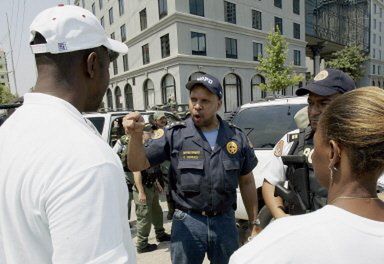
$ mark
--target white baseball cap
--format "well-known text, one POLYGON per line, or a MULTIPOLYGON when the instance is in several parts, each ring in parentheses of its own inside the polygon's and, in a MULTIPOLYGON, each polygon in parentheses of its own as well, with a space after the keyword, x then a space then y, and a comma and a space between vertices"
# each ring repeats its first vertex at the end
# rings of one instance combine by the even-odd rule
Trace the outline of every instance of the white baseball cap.
POLYGON ((45 39, 47 43, 31 45, 31 49, 34 54, 39 53, 50 53, 54 54, 71 52, 81 50, 89 49, 103 46, 110 50, 119 53, 128 53, 128 46, 119 41, 114 40, 108 37, 104 29, 97 18, 92 13, 87 10, 77 6, 60 4, 58 6, 46 9, 38 14, 30 26, 30 43, 34 39, 36 32, 40 33, 45 39))

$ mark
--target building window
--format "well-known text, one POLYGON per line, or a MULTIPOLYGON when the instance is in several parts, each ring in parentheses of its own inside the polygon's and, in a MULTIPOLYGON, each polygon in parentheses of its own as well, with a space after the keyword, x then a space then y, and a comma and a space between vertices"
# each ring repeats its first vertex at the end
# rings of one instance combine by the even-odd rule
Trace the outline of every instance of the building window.
POLYGON ((282 18, 276 17, 274 17, 275 23, 275 31, 277 28, 280 32, 280 34, 283 34, 283 25, 282 18))
POLYGON ((293 23, 293 37, 296 39, 300 39, 300 24, 296 23, 293 23))
POLYGON ((103 6, 103 0, 99 0, 99 9, 102 10, 103 6))
POLYGON ((191 14, 200 16, 204 16, 204 0, 189 0, 190 15, 191 14))
POLYGON ((293 0, 293 13, 299 15, 300 15, 300 0, 293 0))
POLYGON ((201 55, 206 56, 206 36, 204 33, 192 32, 191 31, 191 35, 192 55, 201 55))
POLYGON ((259 43, 253 42, 253 60, 256 61, 260 61, 260 60, 263 55, 263 44, 259 43))
POLYGON ((140 22, 141 30, 143 30, 147 28, 147 18, 146 9, 142 9, 144 10, 140 11, 140 22))
POLYGON ((118 67, 117 60, 116 58, 113 62, 113 69, 114 75, 117 75, 118 73, 118 67))
POLYGON ((144 105, 146 109, 150 108, 155 105, 155 97, 154 86, 153 82, 149 79, 147 79, 144 83, 143 92, 144 90, 144 105))
POLYGON ((251 83, 251 101, 255 101, 258 99, 264 98, 266 97, 266 93, 264 91, 260 89, 260 85, 261 83, 265 83, 265 79, 263 76, 259 75, 256 75, 252 78, 251 83))
POLYGON ((112 38, 110 39, 115 39, 115 33, 113 33, 115 32, 111 33, 110 37, 112 38))
POLYGON ((383 31, 382 30, 382 22, 379 22, 379 32, 383 31))
POLYGON ((124 42, 126 39, 126 27, 124 23, 120 28, 121 37, 121 41, 124 42))
POLYGON ((376 74, 376 69, 375 65, 372 65, 372 74, 376 74))
POLYGON ((101 24, 103 28, 105 28, 104 21, 104 17, 101 17, 100 20, 100 24, 101 24))
POLYGON ((376 44, 376 34, 373 34, 373 44, 376 44))
POLYGON ((113 8, 112 6, 109 10, 109 24, 112 25, 114 21, 113 18, 113 8))
POLYGON ((237 109, 237 107, 241 105, 242 103, 242 99, 241 82, 239 77, 235 74, 232 73, 225 76, 224 81, 224 98, 225 112, 231 112, 237 109))
POLYGON ((150 62, 149 51, 149 45, 147 44, 142 46, 142 51, 143 65, 148 64, 150 62))
POLYGON ((161 50, 162 58, 164 58, 170 56, 170 47, 169 38, 169 34, 167 34, 165 35, 160 38, 161 42, 161 50))
POLYGON ((123 67, 124 71, 128 71, 129 70, 128 61, 128 55, 126 54, 124 54, 122 58, 123 58, 123 67))
POLYGON ((116 109, 120 109, 120 111, 123 107, 122 100, 122 96, 121 92, 120 87, 117 86, 115 89, 115 95, 116 109))
POLYGON ((166 16, 167 16, 167 0, 158 0, 159 15, 159 19, 161 19, 166 16))
POLYGON ((373 29, 376 29, 376 25, 377 23, 376 19, 373 19, 373 29))
POLYGON ((118 0, 119 10, 119 14, 121 17, 124 13, 124 8, 125 10, 124 5, 124 0, 118 0))
POLYGON ((132 88, 130 84, 126 84, 125 88, 124 89, 125 98, 126 106, 127 109, 134 109, 133 102, 133 95, 132 88))
POLYGON ((82 7, 85 8, 85 0, 82 0, 82 7))
POLYGON ((232 38, 225 38, 226 48, 226 58, 238 59, 237 50, 237 40, 232 38))
POLYGON ((172 75, 170 74, 168 74, 164 76, 161 82, 162 94, 162 102, 163 104, 167 104, 169 102, 176 102, 176 96, 175 81, 172 75))
POLYGON ((377 74, 380 75, 381 73, 381 67, 382 66, 378 65, 377 70, 377 74))
POLYGON ((255 29, 262 30, 262 14, 261 12, 256 10, 252 10, 252 27, 255 29))
POLYGON ((282 8, 282 1, 280 0, 274 0, 274 6, 280 8, 282 8))
POLYGON ((113 109, 113 104, 112 93, 110 89, 108 87, 107 92, 107 97, 106 95, 107 99, 107 108, 112 109, 113 109))
POLYGON ((299 66, 301 66, 301 52, 298 50, 294 50, 294 65, 299 66))
POLYGON ((95 3, 93 3, 91 7, 92 8, 92 12, 95 16, 96 15, 95 8, 95 3))
POLYGON ((372 56, 375 60, 376 56, 376 52, 375 48, 373 48, 372 55, 372 56))
POLYGON ((225 22, 236 24, 236 4, 225 1, 224 2, 224 12, 225 22))

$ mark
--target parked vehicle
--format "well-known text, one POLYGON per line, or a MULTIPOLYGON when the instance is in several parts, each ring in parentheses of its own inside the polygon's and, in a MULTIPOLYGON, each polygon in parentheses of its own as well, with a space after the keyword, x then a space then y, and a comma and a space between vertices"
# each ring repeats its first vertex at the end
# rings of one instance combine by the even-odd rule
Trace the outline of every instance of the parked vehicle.
MULTIPOLYGON (((119 111, 117 112, 104 112, 88 113, 84 114, 84 117, 91 121, 98 131, 102 137, 109 145, 113 147, 119 136, 117 130, 116 132, 117 125, 115 121, 123 117, 131 111, 119 111)), ((150 122, 153 118, 154 113, 159 111, 140 111, 146 123, 150 122)), ((176 115, 170 112, 163 111, 169 123, 175 122, 176 121, 180 121, 180 118, 176 115)))
MULTIPOLYGON (((272 155, 273 148, 283 135, 288 132, 297 128, 294 119, 295 113, 307 105, 307 97, 287 97, 285 98, 274 98, 246 104, 240 107, 237 112, 233 114, 230 121, 245 132, 252 144, 258 161, 258 164, 253 171, 257 189, 258 187, 259 207, 260 209, 264 204, 262 200, 261 187, 264 179, 266 162, 269 155, 272 155)), ((235 214, 237 219, 249 220, 240 194, 239 188, 237 191, 237 209, 235 214)))

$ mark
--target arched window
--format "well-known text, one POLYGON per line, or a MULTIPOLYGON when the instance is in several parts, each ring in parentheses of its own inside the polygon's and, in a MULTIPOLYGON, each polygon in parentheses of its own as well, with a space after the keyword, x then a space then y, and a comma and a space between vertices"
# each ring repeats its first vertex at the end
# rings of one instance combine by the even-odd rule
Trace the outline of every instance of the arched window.
POLYGON ((113 109, 113 104, 112 93, 110 89, 108 87, 107 92, 107 108, 112 109, 113 109))
POLYGON ((199 77, 205 74, 204 72, 194 72, 196 73, 192 73, 189 78, 188 81, 195 80, 199 77))
POLYGON ((116 109, 121 109, 123 108, 122 99, 122 95, 120 87, 117 86, 115 89, 115 95, 116 109))
POLYGON ((235 74, 229 73, 224 79, 224 96, 225 112, 231 112, 235 110, 236 110, 236 108, 242 104, 242 99, 241 82, 239 77, 235 74))
POLYGON ((378 85, 376 86, 381 87, 381 83, 382 82, 378 81, 378 85))
POLYGON ((127 109, 134 109, 133 100, 133 94, 131 85, 127 83, 125 86, 124 90, 126 106, 127 109))
POLYGON ((376 81, 372 80, 372 86, 375 86, 375 82, 376 81))
POLYGON ((259 86, 260 86, 261 83, 265 83, 265 79, 263 76, 259 75, 256 75, 252 78, 251 83, 251 101, 255 101, 257 100, 265 97, 265 92, 261 90, 259 86))
POLYGON ((155 97, 154 86, 153 82, 149 79, 147 79, 144 83, 143 92, 144 90, 144 105, 146 109, 148 109, 155 105, 155 97))
POLYGON ((170 99, 174 102, 176 102, 176 96, 175 81, 172 75, 170 74, 168 74, 164 76, 161 82, 162 96, 162 100, 163 104, 167 104, 170 99))

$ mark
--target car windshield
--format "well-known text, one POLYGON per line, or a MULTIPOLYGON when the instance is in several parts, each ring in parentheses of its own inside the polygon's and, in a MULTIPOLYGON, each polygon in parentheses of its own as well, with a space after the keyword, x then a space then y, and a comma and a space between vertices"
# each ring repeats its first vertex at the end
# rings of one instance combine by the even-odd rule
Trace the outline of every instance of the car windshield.
POLYGON ((102 134, 103 126, 104 126, 105 118, 103 117, 87 117, 87 119, 91 121, 96 128, 100 134, 102 134))
POLYGON ((286 133, 297 128, 294 120, 294 116, 298 110, 306 106, 306 104, 292 104, 290 105, 280 105, 259 107, 247 108, 241 111, 233 118, 232 123, 243 130, 245 132, 252 143, 254 148, 259 149, 272 149, 280 138, 286 133))

